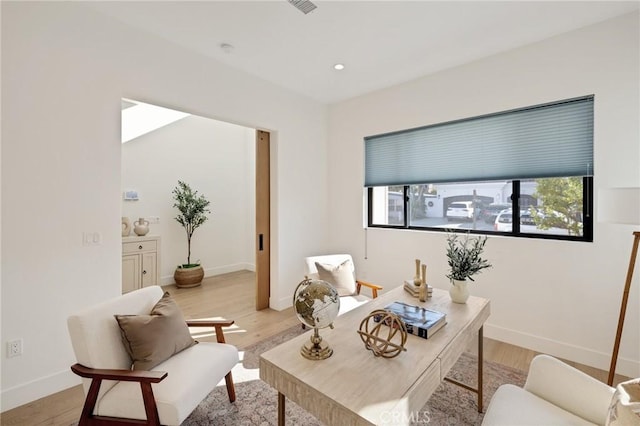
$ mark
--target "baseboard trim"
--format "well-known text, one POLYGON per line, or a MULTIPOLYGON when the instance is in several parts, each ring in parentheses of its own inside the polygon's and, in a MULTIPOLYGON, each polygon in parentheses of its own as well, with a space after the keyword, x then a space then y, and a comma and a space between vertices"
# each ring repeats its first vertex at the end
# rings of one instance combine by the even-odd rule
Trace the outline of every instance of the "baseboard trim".
POLYGON ((269 304, 269 308, 277 311, 281 311, 286 309, 292 306, 292 298, 290 297, 275 299, 274 297, 270 297, 269 304))
POLYGON ((47 396, 81 384, 81 379, 69 370, 67 370, 26 383, 7 389, 2 390, 0 402, 0 412, 4 412, 47 396))
MULTIPOLYGON (((606 371, 609 370, 611 359, 611 353, 605 353, 586 348, 565 343, 497 326, 487 323, 484 327, 484 335, 489 338, 511 344, 528 349, 596 368, 606 371)), ((619 357, 616 366, 616 373, 624 375, 628 377, 640 377, 640 361, 619 357)))
MULTIPOLYGON (((205 274, 205 278, 208 277, 244 270, 255 271, 255 264, 244 262, 243 263, 239 263, 204 269, 205 274)), ((160 279, 160 285, 163 286, 173 284, 175 283, 175 281, 172 274, 168 276, 162 276, 160 279)))

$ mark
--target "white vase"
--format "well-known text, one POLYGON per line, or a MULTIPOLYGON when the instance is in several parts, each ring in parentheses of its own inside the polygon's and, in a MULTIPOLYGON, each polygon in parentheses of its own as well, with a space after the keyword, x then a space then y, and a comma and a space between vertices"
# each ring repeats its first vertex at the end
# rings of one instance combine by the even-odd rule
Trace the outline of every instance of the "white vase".
POLYGON ((452 280, 451 283, 452 284, 449 290, 450 296, 453 302, 458 303, 465 304, 469 296, 468 285, 468 281, 464 280, 452 280))
POLYGON ((149 222, 143 218, 139 218, 139 220, 134 222, 134 231, 136 235, 141 236, 145 236, 149 231, 149 222))

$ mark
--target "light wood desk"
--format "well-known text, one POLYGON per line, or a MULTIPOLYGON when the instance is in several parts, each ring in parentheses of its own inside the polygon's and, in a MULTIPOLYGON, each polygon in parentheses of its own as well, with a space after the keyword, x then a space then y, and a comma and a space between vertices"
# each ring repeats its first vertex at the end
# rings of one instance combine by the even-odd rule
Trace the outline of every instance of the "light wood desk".
POLYGON ((400 286, 357 308, 338 317, 334 323, 335 329, 320 329, 320 336, 335 350, 330 358, 317 361, 305 359, 300 353, 300 347, 309 340, 311 330, 262 354, 260 358, 260 378, 279 391, 278 423, 284 426, 284 396, 288 397, 327 425, 356 425, 407 424, 416 416, 477 333, 479 338, 478 375, 478 389, 462 386, 478 393, 478 411, 482 412, 482 327, 490 313, 490 302, 486 299, 471 296, 466 304, 452 303, 447 291, 435 289, 432 298, 423 303, 412 297, 400 286), (395 301, 402 301, 447 313, 447 324, 428 340, 410 335, 406 345, 407 351, 392 359, 376 357, 366 349, 357 332, 362 319, 375 309, 381 309, 395 301))

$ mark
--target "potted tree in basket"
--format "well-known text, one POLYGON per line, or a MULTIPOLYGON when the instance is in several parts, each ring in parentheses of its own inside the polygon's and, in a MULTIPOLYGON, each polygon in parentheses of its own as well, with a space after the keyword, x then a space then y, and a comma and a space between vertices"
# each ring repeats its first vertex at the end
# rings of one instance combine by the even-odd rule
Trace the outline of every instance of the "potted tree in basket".
POLYGON ((175 218, 178 223, 184 227, 187 237, 188 252, 187 255, 187 263, 179 265, 176 269, 174 275, 175 284, 179 287, 192 287, 200 285, 204 276, 204 271, 199 261, 191 264, 191 242, 194 231, 204 223, 208 219, 207 214, 211 212, 208 208, 210 202, 202 195, 198 195, 197 191, 192 190, 190 186, 184 182, 178 180, 178 184, 172 191, 175 202, 173 206, 178 209, 180 213, 175 218))
POLYGON ((450 273, 445 276, 451 280, 452 286, 449 291, 453 302, 458 303, 466 303, 469 296, 468 287, 468 280, 474 281, 473 275, 479 273, 484 269, 493 266, 486 260, 481 257, 487 240, 487 236, 481 237, 470 237, 467 233, 464 238, 460 238, 458 234, 453 234, 449 233, 447 237, 447 256, 450 273))

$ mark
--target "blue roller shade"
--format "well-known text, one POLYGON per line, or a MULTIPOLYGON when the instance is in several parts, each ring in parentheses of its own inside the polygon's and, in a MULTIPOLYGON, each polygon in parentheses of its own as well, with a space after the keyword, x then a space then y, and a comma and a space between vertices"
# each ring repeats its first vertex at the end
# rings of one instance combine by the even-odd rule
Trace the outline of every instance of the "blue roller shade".
POLYGON ((365 137, 365 186, 404 185, 426 183, 503 180, 551 177, 593 176, 593 96, 589 96, 515 110, 385 134, 365 137))

